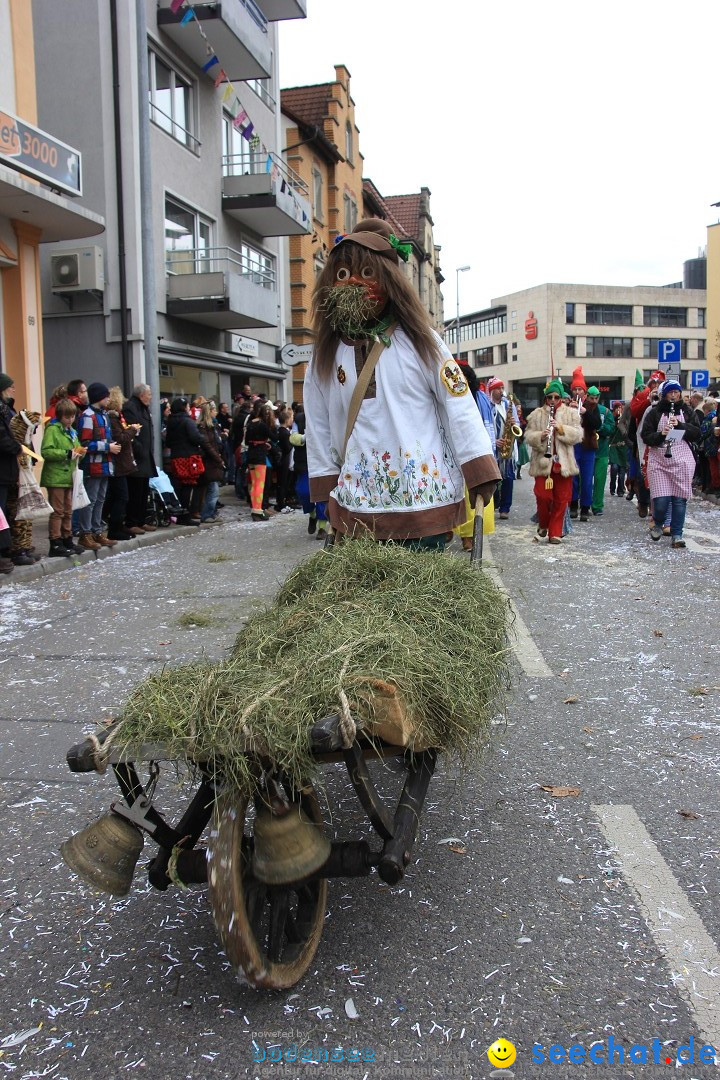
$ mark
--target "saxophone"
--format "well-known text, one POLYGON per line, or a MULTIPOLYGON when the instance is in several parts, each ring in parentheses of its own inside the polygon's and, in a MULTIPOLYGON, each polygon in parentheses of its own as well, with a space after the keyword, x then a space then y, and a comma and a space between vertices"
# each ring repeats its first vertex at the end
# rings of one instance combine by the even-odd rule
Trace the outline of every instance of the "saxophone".
POLYGON ((514 423, 512 411, 512 404, 508 400, 506 417, 502 436, 504 445, 499 456, 503 461, 511 457, 513 452, 515 441, 522 437, 522 430, 519 425, 514 423))

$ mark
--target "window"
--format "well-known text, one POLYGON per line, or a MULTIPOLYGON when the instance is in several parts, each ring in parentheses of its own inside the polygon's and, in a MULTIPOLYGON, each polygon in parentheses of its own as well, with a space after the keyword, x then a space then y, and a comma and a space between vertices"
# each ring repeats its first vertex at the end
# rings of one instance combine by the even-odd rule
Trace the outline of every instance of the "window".
POLYGON ((574 324, 575 320, 575 304, 567 302, 565 305, 566 323, 574 324))
POLYGON ((705 339, 699 339, 697 342, 697 358, 702 360, 706 359, 706 343, 705 339))
POLYGON ((151 49, 149 53, 149 96, 150 118, 155 124, 179 142, 193 150, 198 149, 199 143, 192 131, 194 127, 193 104, 193 95, 191 83, 157 56, 151 49))
MULTIPOLYGON (((657 363, 658 361, 658 338, 643 338, 643 358, 652 360, 657 363)), ((687 343, 686 339, 680 339, 681 347, 681 358, 684 359, 687 355, 687 343)))
POLYGON ((499 364, 507 364, 508 360, 508 348, 506 343, 501 343, 498 348, 499 354, 499 364))
POLYGON ((312 171, 313 187, 313 211, 315 219, 322 223, 323 219, 323 179, 322 174, 315 166, 312 171))
POLYGON ((706 328, 706 308, 697 308, 697 326, 700 328, 706 328))
POLYGON ((354 199, 346 192, 344 195, 344 230, 345 234, 352 233, 357 222, 357 205, 354 199))
POLYGON ((643 325, 648 326, 671 327, 683 327, 687 326, 687 308, 667 307, 645 306, 643 309, 643 325))
POLYGON ((314 273, 316 282, 323 270, 325 265, 322 256, 316 255, 314 258, 314 273))
POLYGON ((227 112, 222 113, 223 175, 244 175, 265 171, 265 158, 261 159, 260 149, 253 149, 249 140, 245 139, 239 130, 233 126, 233 118, 227 112))
POLYGON ((276 103, 269 91, 271 80, 267 78, 265 79, 254 79, 246 80, 246 85, 250 87, 257 96, 274 112, 276 107, 276 103))
POLYGON ((493 336, 507 331, 507 316, 504 312, 503 314, 483 319, 466 322, 461 324, 460 335, 461 341, 468 341, 488 336, 493 336))
POLYGON ((212 223, 193 210, 169 197, 165 198, 165 247, 167 272, 175 274, 208 272, 211 268, 212 223))
POLYGON ((566 357, 575 357, 576 354, 575 349, 575 340, 576 340, 574 336, 566 336, 566 357))
POLYGON ((494 361, 493 358, 494 347, 490 346, 476 350, 475 351, 475 364, 478 366, 483 366, 492 365, 494 361))
POLYGON ((242 274, 249 277, 252 282, 264 288, 273 289, 275 285, 273 258, 264 252, 246 243, 242 243, 240 248, 241 260, 242 264, 241 269, 242 274))
POLYGON ((586 323, 598 325, 632 325, 632 305, 616 305, 586 304, 586 323))
POLYGON ((346 123, 345 134, 345 157, 349 163, 353 163, 353 132, 351 123, 348 119, 346 123))
POLYGON ((588 337, 586 340, 586 357, 608 357, 615 358, 632 356, 632 338, 610 337, 588 337))

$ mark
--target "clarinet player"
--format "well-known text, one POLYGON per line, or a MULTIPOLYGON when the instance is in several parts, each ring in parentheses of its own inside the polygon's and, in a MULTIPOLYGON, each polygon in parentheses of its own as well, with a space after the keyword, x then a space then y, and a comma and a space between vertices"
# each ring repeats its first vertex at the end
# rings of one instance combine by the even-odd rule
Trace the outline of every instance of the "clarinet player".
POLYGON ((686 545, 683 535, 687 501, 691 494, 695 463, 691 445, 699 440, 700 434, 692 409, 682 401, 682 387, 678 381, 670 379, 661 384, 661 399, 646 415, 642 425, 641 437, 648 449, 647 474, 653 509, 653 524, 649 537, 656 542, 662 538, 662 526, 671 507, 671 545, 673 549, 684 549, 686 545))
POLYGON ((525 431, 525 441, 531 452, 529 472, 535 479, 534 489, 538 516, 537 538, 548 537, 550 544, 561 544, 564 516, 572 495, 572 479, 579 471, 573 448, 582 438, 582 429, 577 413, 562 403, 565 392, 560 379, 554 379, 544 389, 544 404, 530 414, 525 431))

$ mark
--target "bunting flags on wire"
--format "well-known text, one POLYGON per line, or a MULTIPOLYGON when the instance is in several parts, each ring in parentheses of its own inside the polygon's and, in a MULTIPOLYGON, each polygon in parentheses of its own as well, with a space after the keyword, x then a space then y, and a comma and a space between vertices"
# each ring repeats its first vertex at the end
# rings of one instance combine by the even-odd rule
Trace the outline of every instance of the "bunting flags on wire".
POLYGON ((182 27, 194 20, 197 28, 206 45, 207 61, 202 67, 202 72, 213 78, 215 90, 225 84, 221 102, 226 106, 234 96, 234 102, 228 107, 233 117, 232 124, 250 144, 253 151, 259 151, 261 155, 267 152, 266 171, 271 173, 273 181, 278 177, 278 167, 254 130, 254 124, 241 102, 233 85, 208 39, 201 22, 197 17, 192 3, 188 0, 171 0, 170 9, 176 16, 184 9, 180 22, 182 27))

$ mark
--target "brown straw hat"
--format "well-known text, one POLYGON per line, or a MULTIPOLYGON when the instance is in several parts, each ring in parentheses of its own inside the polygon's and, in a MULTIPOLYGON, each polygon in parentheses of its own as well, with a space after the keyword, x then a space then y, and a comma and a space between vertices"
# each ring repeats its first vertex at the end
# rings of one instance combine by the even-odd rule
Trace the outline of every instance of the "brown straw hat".
POLYGON ((407 258, 399 248, 409 247, 409 245, 400 245, 389 223, 381 218, 362 219, 356 225, 353 232, 336 238, 335 244, 339 245, 346 242, 351 242, 367 248, 377 254, 385 257, 397 264, 400 256, 407 262, 407 258), (391 243, 391 237, 395 243, 391 243))

